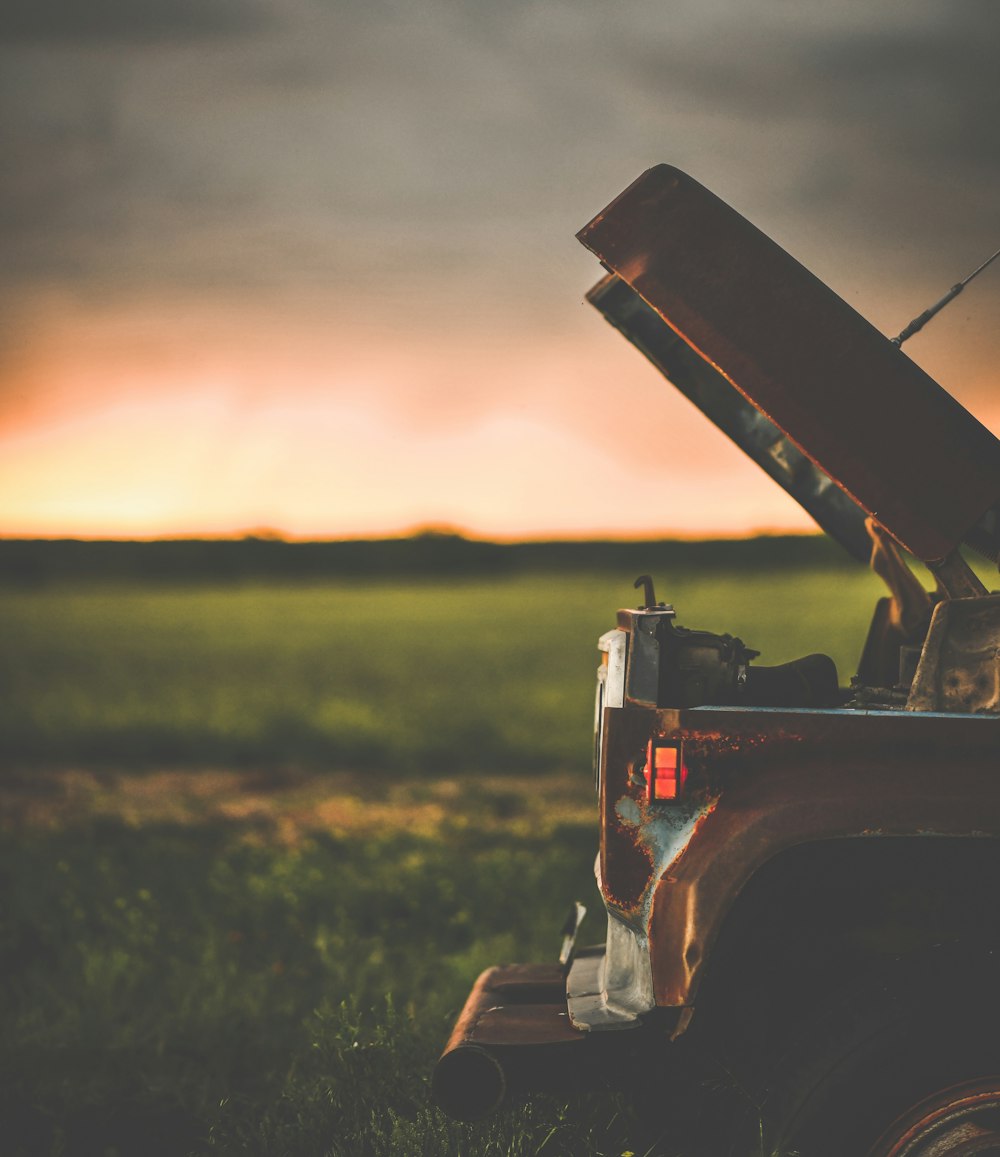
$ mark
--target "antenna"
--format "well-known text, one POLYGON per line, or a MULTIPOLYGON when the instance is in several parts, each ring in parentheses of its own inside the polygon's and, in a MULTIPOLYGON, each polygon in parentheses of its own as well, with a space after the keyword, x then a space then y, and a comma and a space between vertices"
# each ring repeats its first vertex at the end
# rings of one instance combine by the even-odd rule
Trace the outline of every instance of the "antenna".
POLYGON ((955 285, 934 305, 914 319, 901 331, 899 335, 891 339, 891 343, 899 347, 909 338, 918 332, 941 310, 963 290, 965 286, 990 265, 1000 254, 1000 248, 963 280, 955 285))

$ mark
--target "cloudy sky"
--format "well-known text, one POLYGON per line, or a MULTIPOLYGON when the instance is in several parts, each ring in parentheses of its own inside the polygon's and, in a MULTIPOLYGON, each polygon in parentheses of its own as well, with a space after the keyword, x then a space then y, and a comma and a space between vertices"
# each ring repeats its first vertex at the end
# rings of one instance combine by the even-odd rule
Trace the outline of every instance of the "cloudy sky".
MULTIPOLYGON (((893 334, 999 246, 1000 90, 996 80, 1000 6, 990 0, 489 0, 0 0, 0 130, 6 162, 0 202, 0 533, 108 535, 223 533, 270 526, 297 535, 349 536, 449 523, 482 535, 732 533, 811 526, 795 505, 681 398, 580 298, 601 272, 573 234, 646 167, 664 160, 685 169, 775 238, 885 332, 893 334), (639 454, 618 426, 625 411, 648 406, 670 454, 639 454)), ((999 433, 1000 262, 906 347, 909 354, 999 433)))

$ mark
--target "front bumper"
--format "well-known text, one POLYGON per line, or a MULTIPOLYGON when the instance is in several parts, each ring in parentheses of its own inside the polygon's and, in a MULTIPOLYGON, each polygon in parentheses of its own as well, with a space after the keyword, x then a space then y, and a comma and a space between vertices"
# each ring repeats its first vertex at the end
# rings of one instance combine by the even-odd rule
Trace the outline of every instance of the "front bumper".
POLYGON ((573 1026, 568 1016, 566 994, 566 969, 559 963, 498 965, 483 972, 473 987, 432 1076, 432 1094, 437 1104, 449 1115, 460 1120, 475 1120, 494 1112, 513 1090, 550 1089, 577 1083, 587 1066, 584 1056, 588 1035, 573 1026))
POLYGON ((512 1092, 579 1090, 609 1083, 609 1074, 618 1074, 641 1034, 608 1030, 638 1028, 641 1014, 652 1008, 651 989, 643 978, 649 962, 640 945, 629 949, 615 919, 610 920, 608 945, 579 950, 568 969, 562 964, 519 964, 496 966, 485 971, 474 984, 432 1077, 432 1094, 439 1107, 458 1120, 475 1120, 494 1112, 512 1092), (633 983, 623 986, 622 975, 628 971, 633 983))

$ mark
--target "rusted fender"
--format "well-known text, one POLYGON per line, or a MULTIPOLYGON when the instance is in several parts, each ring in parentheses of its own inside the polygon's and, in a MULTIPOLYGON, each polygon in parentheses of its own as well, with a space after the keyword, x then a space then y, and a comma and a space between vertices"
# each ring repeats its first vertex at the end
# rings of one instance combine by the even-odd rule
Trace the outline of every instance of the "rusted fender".
POLYGON ((731 906, 752 875, 770 858, 795 845, 827 839, 920 836, 1000 837, 1000 718, 921 713, 704 708, 660 711, 625 709, 607 711, 606 761, 602 783, 603 823, 600 880, 607 904, 649 937, 655 1003, 672 1007, 692 1004, 708 957, 731 906), (653 734, 681 741, 690 776, 684 804, 646 802, 636 766, 641 767, 646 743, 653 734))

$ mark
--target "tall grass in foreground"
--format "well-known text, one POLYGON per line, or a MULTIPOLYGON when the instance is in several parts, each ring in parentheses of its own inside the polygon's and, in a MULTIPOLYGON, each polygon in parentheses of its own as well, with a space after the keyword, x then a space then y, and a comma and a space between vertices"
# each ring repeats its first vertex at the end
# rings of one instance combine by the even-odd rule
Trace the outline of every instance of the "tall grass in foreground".
MULTIPOLYGON (((566 1103, 546 1097, 483 1126, 467 1127, 449 1122, 428 1103, 429 1071, 476 973, 501 959, 553 959, 566 902, 579 895, 599 909, 591 878, 595 827, 560 808, 558 794, 539 802, 465 780, 439 786, 439 822, 411 831, 406 814, 424 815, 421 794, 395 795, 396 819, 364 834, 344 834, 328 819, 347 798, 344 784, 332 798, 324 780, 266 791, 256 782, 261 808, 247 807, 242 818, 164 823, 173 801, 164 797, 137 821, 127 786, 94 780, 86 792, 59 802, 67 784, 39 772, 34 825, 8 825, 0 846, 4 894, 0 1106, 5 1154, 154 1156, 212 1152, 269 1155, 623 1153, 632 1123, 612 1096, 566 1103)), ((363 778, 350 787, 355 799, 370 794, 363 778)), ((187 789, 176 777, 165 784, 176 796, 187 789)), ((231 785, 230 802, 254 799, 231 785)), ((592 918, 591 937, 602 938, 602 920, 592 918)))
MULTIPOLYGON (((544 769, 579 766, 589 748, 596 638, 614 625, 615 610, 637 600, 627 577, 587 574, 444 582, 338 582, 316 587, 58 588, 4 595, 1 601, 0 724, 8 756, 21 761, 254 764, 312 762, 328 766, 380 768, 391 775, 415 770, 449 773, 463 769, 544 769)), ((675 603, 682 625, 735 634, 762 652, 761 663, 777 663, 817 650, 833 654, 845 683, 853 673, 879 585, 861 568, 856 571, 747 572, 719 576, 680 572, 659 581, 659 596, 675 603)))

